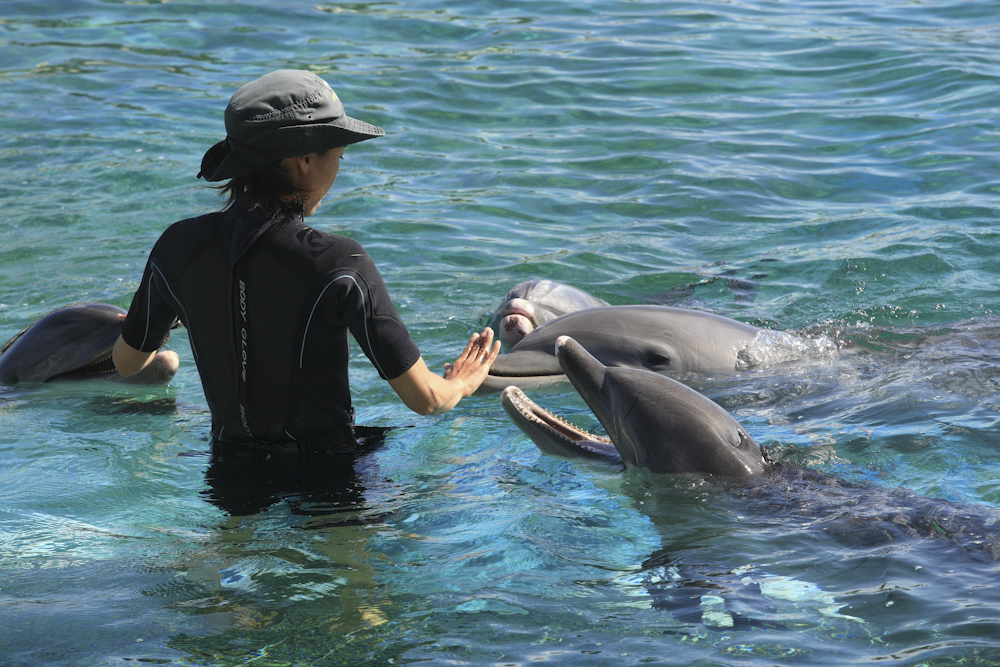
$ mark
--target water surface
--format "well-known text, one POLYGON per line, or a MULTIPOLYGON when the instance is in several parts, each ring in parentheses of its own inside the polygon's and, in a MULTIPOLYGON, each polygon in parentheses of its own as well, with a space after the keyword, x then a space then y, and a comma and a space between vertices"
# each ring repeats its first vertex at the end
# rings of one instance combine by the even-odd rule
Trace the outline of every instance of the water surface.
MULTIPOLYGON (((0 3, 0 337, 3 341, 52 308, 87 300, 128 306, 151 246, 167 224, 220 206, 215 193, 194 178, 205 150, 222 137, 222 110, 236 87, 275 68, 308 68, 328 78, 353 115, 386 128, 387 137, 349 148, 336 187, 312 223, 362 242, 375 259, 429 366, 440 369, 512 285, 532 277, 565 281, 612 303, 651 303, 705 310, 780 331, 836 341, 842 354, 763 355, 760 363, 734 375, 684 378, 729 409, 777 457, 883 493, 968 504, 988 522, 1000 506, 997 252, 999 3, 991 1, 519 2, 484 1, 339 3, 44 1, 0 3)), ((823 489, 775 490, 771 504, 704 479, 667 480, 543 455, 507 419, 495 397, 472 398, 441 418, 409 413, 360 353, 350 367, 360 423, 399 427, 354 466, 262 507, 227 505, 207 454, 209 416, 184 331, 169 341, 183 365, 169 388, 134 388, 98 383, 0 387, 0 663, 18 665, 193 665, 520 664, 828 665, 834 653, 843 664, 967 665, 1000 663, 998 567, 988 553, 932 537, 887 541, 835 538, 801 509, 833 502, 823 489)), ((551 392, 534 398, 590 429, 597 422, 572 392, 551 392)))

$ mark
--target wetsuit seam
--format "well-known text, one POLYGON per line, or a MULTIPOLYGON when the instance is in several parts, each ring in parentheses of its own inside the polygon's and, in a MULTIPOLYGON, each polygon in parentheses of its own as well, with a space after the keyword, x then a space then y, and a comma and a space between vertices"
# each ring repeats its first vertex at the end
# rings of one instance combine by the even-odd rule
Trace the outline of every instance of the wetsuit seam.
POLYGON ((151 311, 152 306, 151 301, 151 297, 153 286, 153 282, 151 279, 147 286, 146 309, 146 321, 143 340, 139 348, 140 350, 144 349, 148 338, 149 329, 150 325, 151 311))
POLYGON ((351 280, 358 289, 362 302, 362 309, 365 333, 366 340, 368 344, 368 349, 372 351, 372 361, 381 376, 386 376, 376 358, 375 348, 372 345, 368 327, 367 307, 364 292, 356 279, 352 276, 339 276, 331 281, 324 287, 313 306, 310 312, 303 335, 302 344, 300 350, 300 355, 299 368, 303 369, 305 343, 314 313, 326 291, 337 281, 345 278, 351 280))
POLYGON ((197 359, 198 355, 194 341, 193 333, 190 328, 190 323, 186 314, 186 310, 183 305, 174 292, 169 283, 163 271, 156 264, 151 262, 151 268, 155 270, 159 275, 168 291, 182 312, 184 326, 188 328, 189 336, 189 343, 191 347, 193 356, 197 359))

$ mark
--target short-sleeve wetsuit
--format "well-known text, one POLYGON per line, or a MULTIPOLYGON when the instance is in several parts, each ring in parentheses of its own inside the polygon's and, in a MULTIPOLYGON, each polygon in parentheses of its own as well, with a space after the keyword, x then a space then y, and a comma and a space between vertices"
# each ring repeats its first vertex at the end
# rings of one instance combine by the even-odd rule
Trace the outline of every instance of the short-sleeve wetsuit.
POLYGON ((212 436, 217 442, 255 444, 322 443, 341 444, 354 423, 348 376, 349 330, 383 379, 395 379, 417 362, 420 352, 397 313, 374 262, 356 240, 311 229, 299 215, 281 207, 275 215, 240 199, 224 211, 185 220, 170 225, 155 245, 121 331, 125 342, 144 353, 157 349, 177 316, 188 330, 190 343, 212 416, 212 436))

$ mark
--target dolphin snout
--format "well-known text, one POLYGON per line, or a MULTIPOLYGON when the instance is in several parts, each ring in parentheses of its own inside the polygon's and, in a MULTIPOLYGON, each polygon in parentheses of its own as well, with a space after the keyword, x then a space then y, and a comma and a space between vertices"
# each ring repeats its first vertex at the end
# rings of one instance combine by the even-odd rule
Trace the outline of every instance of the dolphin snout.
POLYGON ((513 298, 504 303, 501 309, 502 316, 517 315, 521 315, 531 320, 533 324, 537 324, 535 321, 535 306, 530 301, 520 298, 513 298))
POLYGON ((499 327, 499 336, 502 344, 507 347, 512 347, 535 329, 530 319, 520 314, 512 314, 504 317, 501 321, 499 327))
POLYGON ((589 353, 579 342, 567 335, 561 335, 556 338, 555 347, 555 355, 564 373, 577 390, 586 400, 589 392, 597 390, 601 387, 606 367, 589 353))

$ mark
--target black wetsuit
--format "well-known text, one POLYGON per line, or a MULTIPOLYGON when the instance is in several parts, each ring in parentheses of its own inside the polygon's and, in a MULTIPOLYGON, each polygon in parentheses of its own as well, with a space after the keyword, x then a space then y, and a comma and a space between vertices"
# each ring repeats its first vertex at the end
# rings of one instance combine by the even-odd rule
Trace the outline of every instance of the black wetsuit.
POLYGON ((415 363, 421 355, 392 303, 377 268, 362 246, 353 239, 313 230, 298 215, 280 207, 275 216, 240 199, 227 210, 177 222, 167 229, 155 244, 121 332, 131 347, 146 352, 156 350, 177 316, 186 327, 212 417, 212 435, 216 442, 253 445, 338 446, 352 441, 353 413, 348 377, 349 330, 383 379, 397 378, 415 363))

